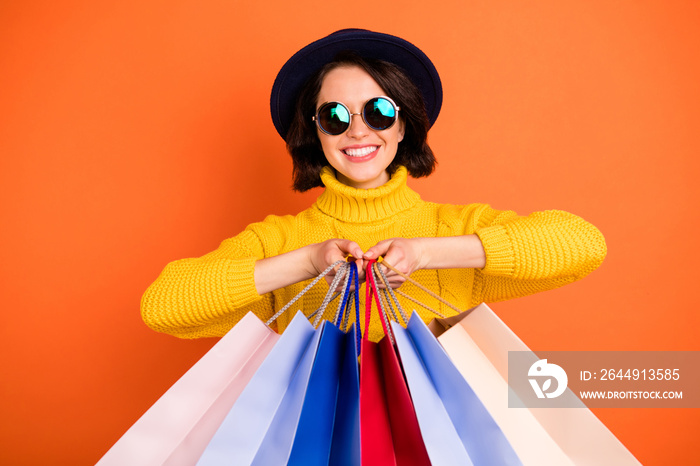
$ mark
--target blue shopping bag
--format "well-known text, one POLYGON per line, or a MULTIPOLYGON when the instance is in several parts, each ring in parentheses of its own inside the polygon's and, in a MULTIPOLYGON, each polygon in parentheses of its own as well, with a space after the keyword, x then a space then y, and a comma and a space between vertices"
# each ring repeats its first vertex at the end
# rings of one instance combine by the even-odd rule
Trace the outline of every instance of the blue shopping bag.
POLYGON ((359 350, 357 343, 358 330, 354 322, 344 338, 343 358, 339 383, 335 422, 333 432, 329 464, 343 466, 355 466, 360 465, 361 456, 360 445, 359 388, 359 371, 357 354, 359 350))
MULTIPOLYGON (((353 263, 350 268, 344 288, 344 292, 334 324, 328 321, 323 322, 321 339, 312 370, 298 426, 296 430, 293 447, 287 464, 292 466, 335 465, 360 465, 359 398, 359 373, 357 357, 356 330, 354 323, 346 334, 340 328, 344 313, 348 311, 351 304, 349 284, 355 279, 356 290, 359 286, 356 267, 353 263)), ((356 299, 355 306, 357 316, 359 305, 356 299)))
POLYGON ((449 465, 462 466, 471 464, 501 466, 522 464, 506 437, 482 403, 417 313, 412 314, 406 329, 392 321, 392 325, 398 350, 425 444, 433 465, 449 465))
POLYGON ((287 464, 297 466, 326 465, 360 465, 359 422, 359 374, 356 353, 354 323, 349 333, 344 333, 330 322, 324 321, 321 339, 309 382, 299 423, 296 430, 293 447, 287 464))
POLYGON ((251 464, 255 466, 267 466, 285 463, 289 456, 308 387, 312 370, 318 351, 322 331, 317 329, 298 366, 288 389, 280 404, 261 444, 251 464))

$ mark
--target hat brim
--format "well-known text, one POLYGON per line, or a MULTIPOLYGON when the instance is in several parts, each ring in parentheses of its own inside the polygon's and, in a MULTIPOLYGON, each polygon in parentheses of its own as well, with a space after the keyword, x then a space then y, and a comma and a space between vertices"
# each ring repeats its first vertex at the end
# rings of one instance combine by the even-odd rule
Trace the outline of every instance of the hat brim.
POLYGON ((442 86, 437 70, 426 54, 406 40, 391 35, 364 30, 353 29, 339 31, 312 43, 297 52, 282 67, 273 85, 270 104, 273 123, 279 134, 285 139, 293 117, 298 96, 305 83, 322 67, 333 60, 339 52, 348 50, 357 52, 362 57, 387 61, 400 67, 416 85, 422 94, 431 127, 438 117, 442 102, 442 86))

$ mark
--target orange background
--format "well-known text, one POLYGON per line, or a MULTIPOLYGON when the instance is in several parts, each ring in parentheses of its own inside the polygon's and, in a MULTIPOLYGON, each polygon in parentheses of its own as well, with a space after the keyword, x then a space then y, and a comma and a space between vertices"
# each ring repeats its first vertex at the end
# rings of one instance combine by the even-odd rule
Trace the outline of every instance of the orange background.
MULTIPOLYGON (((0 9, 0 141, 2 323, 0 327, 2 358, 0 464, 93 464, 148 407, 213 344, 214 340, 186 341, 154 333, 141 324, 138 299, 169 260, 206 253, 263 215, 296 213, 310 204, 319 191, 301 195, 290 192, 291 163, 268 115, 269 92, 277 70, 292 53, 311 41, 343 27, 364 27, 401 36, 419 45, 434 61, 443 78, 445 103, 429 139, 439 159, 438 171, 428 179, 410 182, 427 200, 454 203, 482 202, 521 213, 554 208, 575 212, 601 228, 610 251, 602 267, 586 279, 565 288, 492 306, 534 350, 698 350, 698 182, 700 83, 699 46, 700 3, 692 1, 460 1, 345 2, 133 1, 117 2, 62 1, 2 2, 0 9)), ((598 409, 595 413, 644 464, 697 464, 698 409, 598 409)))

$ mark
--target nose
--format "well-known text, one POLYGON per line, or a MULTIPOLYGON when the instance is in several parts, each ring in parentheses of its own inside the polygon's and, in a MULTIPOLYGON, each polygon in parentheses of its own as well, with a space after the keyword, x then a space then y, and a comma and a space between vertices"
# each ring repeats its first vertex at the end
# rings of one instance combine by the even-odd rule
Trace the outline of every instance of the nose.
POLYGON ((365 123, 362 117, 362 113, 350 113, 350 125, 347 131, 347 136, 353 138, 361 138, 369 133, 370 129, 365 123), (360 118, 355 119, 354 116, 358 116, 360 118))

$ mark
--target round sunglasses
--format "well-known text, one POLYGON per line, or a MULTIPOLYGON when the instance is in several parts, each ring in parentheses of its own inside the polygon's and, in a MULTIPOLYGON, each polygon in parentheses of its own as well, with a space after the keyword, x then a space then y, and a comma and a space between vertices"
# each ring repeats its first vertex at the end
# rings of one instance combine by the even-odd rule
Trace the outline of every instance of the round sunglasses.
POLYGON ((321 105, 312 120, 316 122, 320 130, 329 135, 339 135, 345 132, 349 128, 351 119, 353 115, 361 115, 364 122, 370 129, 378 131, 384 130, 389 128, 397 121, 397 114, 400 109, 389 97, 381 96, 369 99, 364 105, 361 113, 351 113, 347 106, 340 102, 327 102, 321 105))

